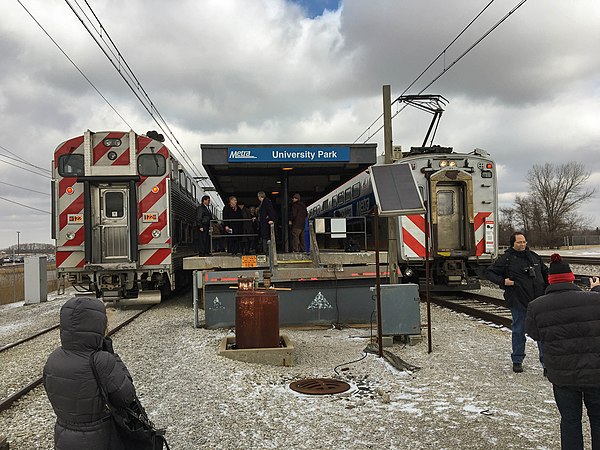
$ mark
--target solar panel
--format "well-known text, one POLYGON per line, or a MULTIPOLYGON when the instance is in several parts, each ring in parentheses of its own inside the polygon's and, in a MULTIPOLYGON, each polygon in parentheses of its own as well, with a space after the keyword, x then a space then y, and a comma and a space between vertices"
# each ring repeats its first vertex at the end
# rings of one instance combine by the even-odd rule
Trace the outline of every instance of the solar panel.
POLYGON ((420 214, 425 212, 422 199, 414 178, 411 168, 408 164, 385 164, 371 166, 370 171, 371 180, 379 215, 384 216, 392 216, 416 214, 420 214))

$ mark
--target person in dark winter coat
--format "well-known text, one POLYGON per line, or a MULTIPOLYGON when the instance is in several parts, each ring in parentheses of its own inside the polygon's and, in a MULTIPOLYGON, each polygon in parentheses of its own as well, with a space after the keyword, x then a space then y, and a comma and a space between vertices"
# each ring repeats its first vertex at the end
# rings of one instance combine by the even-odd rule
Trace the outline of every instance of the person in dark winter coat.
POLYGON ((240 236, 243 231, 242 220, 242 212, 237 203, 237 199, 234 195, 228 198, 228 204, 223 207, 223 223, 226 234, 233 236, 227 239, 227 248, 229 253, 234 254, 240 254, 240 236))
POLYGON ((268 242, 271 238, 270 231, 270 225, 275 223, 276 219, 276 213, 270 199, 266 197, 265 192, 261 191, 256 194, 261 204, 258 209, 259 226, 262 248, 262 252, 265 253, 268 251, 268 242))
POLYGON ((137 396, 130 374, 118 355, 113 351, 111 340, 105 336, 108 322, 104 302, 94 298, 72 298, 63 305, 60 312, 60 336, 62 345, 51 353, 43 369, 43 381, 47 395, 57 417, 54 432, 55 450, 119 450, 124 448, 101 394, 90 364, 90 355, 95 352, 94 360, 101 383, 108 394, 110 401, 117 407, 124 407, 132 403, 137 396))
POLYGON ((590 423, 593 449, 600 449, 600 280, 597 276, 590 279, 591 292, 583 291, 572 283, 575 278, 568 264, 563 262, 559 254, 552 254, 549 272, 549 284, 545 295, 529 303, 526 321, 526 331, 532 338, 541 343, 544 355, 545 373, 548 379, 553 385, 554 397, 561 416, 561 449, 583 449, 582 418, 582 400, 586 407, 590 423))
POLYGON ((241 216, 243 220, 241 228, 242 228, 242 234, 245 235, 240 238, 241 247, 242 255, 255 254, 255 249, 253 244, 255 236, 253 236, 254 232, 253 227, 253 218, 249 208, 245 204, 244 202, 239 202, 238 204, 241 211, 241 216))
MULTIPOLYGON (((522 364, 525 356, 525 321, 528 303, 544 294, 547 284, 547 277, 548 269, 539 256, 528 248, 525 235, 520 232, 516 232, 511 235, 510 240, 511 247, 488 268, 485 274, 487 279, 499 285, 504 291, 504 296, 507 306, 511 309, 512 319, 512 352, 511 356, 514 372, 523 372, 522 364)), ((540 347, 539 358, 544 366, 543 355, 540 347)))
POLYGON ((294 194, 292 198, 292 203, 290 215, 289 224, 291 226, 292 244, 291 252, 305 252, 306 250, 304 231, 307 214, 307 208, 301 200, 301 196, 298 194, 294 194))
POLYGON ((199 256, 205 256, 210 254, 210 224, 212 217, 212 215, 209 209, 210 201, 210 197, 207 195, 203 195, 201 202, 197 209, 197 216, 196 221, 199 232, 199 256))

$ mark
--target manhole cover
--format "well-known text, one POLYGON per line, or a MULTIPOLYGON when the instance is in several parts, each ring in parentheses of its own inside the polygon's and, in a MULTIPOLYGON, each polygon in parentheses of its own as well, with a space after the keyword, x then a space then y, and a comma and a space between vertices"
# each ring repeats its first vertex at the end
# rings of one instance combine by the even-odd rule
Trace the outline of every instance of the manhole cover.
POLYGON ((319 378, 314 379, 308 379, 297 381, 290 383, 290 388, 295 391, 305 394, 318 395, 335 394, 344 392, 350 389, 350 385, 345 382, 333 379, 319 378))

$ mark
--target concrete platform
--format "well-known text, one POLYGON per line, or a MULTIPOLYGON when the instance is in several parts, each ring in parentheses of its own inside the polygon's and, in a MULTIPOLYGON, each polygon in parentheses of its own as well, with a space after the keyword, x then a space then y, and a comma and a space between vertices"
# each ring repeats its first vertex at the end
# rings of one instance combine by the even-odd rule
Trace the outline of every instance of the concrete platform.
POLYGON ((286 335, 279 336, 284 340, 285 347, 271 348, 234 349, 226 349, 230 345, 235 344, 235 336, 229 336, 222 339, 219 348, 219 355, 239 361, 278 366, 295 366, 294 346, 290 340, 286 335))

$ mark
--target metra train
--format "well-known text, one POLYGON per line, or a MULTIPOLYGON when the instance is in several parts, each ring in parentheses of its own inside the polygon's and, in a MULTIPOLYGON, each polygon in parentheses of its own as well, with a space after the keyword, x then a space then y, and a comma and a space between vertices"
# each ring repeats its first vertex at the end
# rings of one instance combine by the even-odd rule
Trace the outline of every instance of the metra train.
POLYGON ((155 132, 139 135, 134 132, 87 132, 60 144, 54 152, 52 190, 52 236, 56 242, 56 268, 59 277, 64 277, 79 290, 91 291, 106 301, 112 300, 124 303, 155 303, 186 280, 183 270, 183 258, 197 254, 194 223, 197 205, 204 192, 162 142, 162 136, 155 132))
MULTIPOLYGON (((495 165, 487 152, 477 149, 470 153, 454 153, 450 147, 414 147, 395 164, 410 164, 417 185, 427 210, 429 225, 430 284, 433 289, 477 289, 484 268, 494 260, 498 251, 496 222, 498 218, 497 189, 495 165)), ((309 206, 309 217, 347 217, 368 216, 374 204, 374 197, 368 169, 309 206)), ((401 216, 398 221, 398 251, 399 268, 405 281, 424 283, 425 267, 425 214, 401 216)), ((372 217, 367 220, 367 247, 374 249, 372 217)), ((387 250, 387 231, 384 226, 380 234, 380 248, 387 250)))

